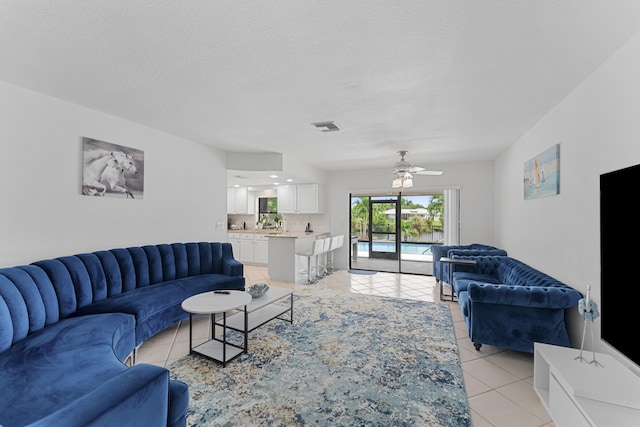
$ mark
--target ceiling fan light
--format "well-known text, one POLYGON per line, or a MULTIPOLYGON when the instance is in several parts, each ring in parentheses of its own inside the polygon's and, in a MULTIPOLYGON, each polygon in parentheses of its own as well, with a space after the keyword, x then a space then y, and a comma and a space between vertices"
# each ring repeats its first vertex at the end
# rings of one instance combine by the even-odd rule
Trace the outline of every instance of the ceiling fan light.
POLYGON ((403 183, 402 187, 404 188, 408 188, 413 187, 413 182, 412 178, 408 178, 404 180, 403 183))
POLYGON ((403 184, 401 178, 397 177, 392 182, 392 188, 401 188, 403 184))

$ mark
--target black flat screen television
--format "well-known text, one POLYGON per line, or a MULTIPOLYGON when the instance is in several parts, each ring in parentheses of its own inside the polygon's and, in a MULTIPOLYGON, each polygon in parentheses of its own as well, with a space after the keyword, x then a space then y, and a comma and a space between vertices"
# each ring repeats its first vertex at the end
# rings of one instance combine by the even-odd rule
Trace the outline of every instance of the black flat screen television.
POLYGON ((640 164, 600 175, 600 237, 601 267, 601 300, 600 305, 601 339, 631 361, 640 367, 640 349, 636 336, 637 318, 636 292, 640 293, 640 284, 635 270, 640 261, 636 252, 640 246, 640 214, 635 208, 634 198, 638 194, 636 190, 640 184, 640 164))

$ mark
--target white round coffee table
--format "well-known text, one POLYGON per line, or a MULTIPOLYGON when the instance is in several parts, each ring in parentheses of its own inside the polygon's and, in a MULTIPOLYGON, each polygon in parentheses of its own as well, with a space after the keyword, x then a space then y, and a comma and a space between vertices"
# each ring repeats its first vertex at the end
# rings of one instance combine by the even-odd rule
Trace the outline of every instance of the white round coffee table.
POLYGON ((184 300, 181 307, 190 314, 189 321, 190 332, 189 339, 190 354, 195 353, 203 355, 221 363, 225 366, 227 362, 246 352, 246 347, 233 344, 226 341, 226 312, 245 306, 251 302, 252 298, 249 294, 243 291, 225 290, 223 291, 215 291, 198 294, 184 300), (211 318, 211 338, 207 341, 195 347, 192 346, 193 341, 192 336, 193 335, 192 320, 194 314, 208 314, 211 318), (223 313, 223 321, 222 325, 223 329, 221 338, 216 337, 215 330, 215 314, 223 313))

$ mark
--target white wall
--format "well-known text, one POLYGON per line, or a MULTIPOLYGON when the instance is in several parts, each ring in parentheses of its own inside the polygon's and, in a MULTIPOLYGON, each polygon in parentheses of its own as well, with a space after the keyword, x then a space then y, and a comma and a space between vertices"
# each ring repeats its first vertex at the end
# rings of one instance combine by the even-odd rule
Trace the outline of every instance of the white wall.
POLYGON ((10 266, 27 263, 46 258, 117 247, 184 241, 226 241, 226 177, 224 152, 141 126, 130 122, 11 85, 0 82, 0 141, 2 165, 0 169, 0 266, 10 266), (81 196, 82 172, 82 136, 143 150, 145 158, 144 199, 138 200, 81 196), (222 223, 221 231, 215 229, 216 221, 222 223))
MULTIPOLYGON (((423 191, 427 192, 449 188, 460 188, 460 207, 461 223, 460 240, 461 244, 479 243, 494 244, 494 239, 493 162, 476 163, 449 165, 431 165, 431 167, 444 171, 442 176, 415 176, 412 191, 423 191)), ((328 173, 327 197, 329 210, 328 215, 332 234, 343 234, 348 237, 343 247, 334 254, 334 262, 337 268, 344 269, 349 266, 349 205, 351 193, 361 193, 391 192, 392 175, 390 170, 369 170, 367 171, 339 172, 328 173)))
MULTIPOLYGON (((600 302, 599 176, 604 173, 640 163, 640 84, 640 35, 636 35, 542 120, 496 161, 495 176, 495 224, 497 245, 503 247, 513 256, 585 293, 587 284, 591 285, 595 302, 600 302), (556 143, 560 143, 560 195, 523 201, 523 163, 556 143)), ((571 317, 571 336, 573 345, 579 347, 581 334, 581 319, 575 310, 571 317)), ((595 321, 595 337, 600 335, 600 321, 595 321)), ((630 202, 635 194, 635 183, 629 189, 630 202)), ((604 350, 600 342, 595 348, 604 350)))

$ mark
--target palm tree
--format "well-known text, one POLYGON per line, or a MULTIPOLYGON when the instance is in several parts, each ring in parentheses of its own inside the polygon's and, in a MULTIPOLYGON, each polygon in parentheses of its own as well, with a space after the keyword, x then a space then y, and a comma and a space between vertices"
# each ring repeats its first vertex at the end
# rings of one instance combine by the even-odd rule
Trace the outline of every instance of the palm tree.
POLYGON ((429 213, 430 218, 434 221, 438 220, 443 228, 444 224, 444 195, 434 195, 432 200, 430 204, 426 208, 429 213))
POLYGON ((358 231, 360 237, 367 237, 367 230, 369 219, 369 197, 362 197, 358 198, 352 198, 351 216, 352 228, 358 231))

